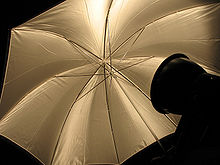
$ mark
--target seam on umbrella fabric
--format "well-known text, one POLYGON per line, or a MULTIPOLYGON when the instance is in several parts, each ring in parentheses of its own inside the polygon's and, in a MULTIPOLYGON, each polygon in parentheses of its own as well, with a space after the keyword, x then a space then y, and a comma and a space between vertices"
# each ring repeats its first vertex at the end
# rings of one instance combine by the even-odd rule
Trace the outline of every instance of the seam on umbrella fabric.
POLYGON ((58 33, 52 31, 40 29, 30 28, 25 29, 27 28, 18 27, 18 28, 11 29, 14 31, 22 31, 33 32, 37 32, 49 34, 55 36, 59 38, 66 39, 65 36, 62 35, 58 33))
POLYGON ((104 30, 104 32, 103 43, 104 41, 103 46, 103 59, 107 58, 106 57, 106 51, 105 53, 106 43, 107 30, 108 26, 107 28, 108 24, 108 20, 110 11, 113 1, 114 0, 111 0, 107 13, 105 21, 104 30))

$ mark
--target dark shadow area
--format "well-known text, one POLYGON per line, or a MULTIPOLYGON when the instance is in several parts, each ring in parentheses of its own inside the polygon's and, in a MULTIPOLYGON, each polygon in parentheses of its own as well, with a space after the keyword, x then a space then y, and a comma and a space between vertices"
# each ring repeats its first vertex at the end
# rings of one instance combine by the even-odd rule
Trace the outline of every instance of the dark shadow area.
MULTIPOLYGON (((132 165, 136 164, 141 165, 196 165, 220 165, 220 154, 219 150, 220 144, 220 136, 218 132, 216 132, 219 128, 219 124, 216 122, 214 122, 205 128, 205 132, 203 126, 199 127, 194 125, 193 127, 200 129, 201 131, 193 130, 198 133, 188 136, 183 134, 182 128, 180 128, 174 133, 168 136, 167 136, 160 140, 161 143, 164 147, 166 153, 164 153, 158 143, 156 142, 146 148, 133 156, 123 163, 123 165, 132 165), (203 132, 202 137, 201 134, 202 130, 203 132), (180 138, 186 138, 183 140, 180 138)), ((184 119, 183 118, 182 122, 189 122, 184 119)), ((185 126, 185 123, 180 124, 185 126)))
MULTIPOLYGON (((5 28, 6 28, 10 29, 19 25, 38 15, 64 1, 65 0, 31 0, 33 1, 27 0, 21 0, 17 1, 9 0, 4 0, 6 1, 1 1, 1 17, 3 21, 5 28)), ((1 25, 2 27, 2 22, 1 25)))
POLYGON ((31 165, 42 165, 42 163, 40 162, 33 156, 25 150, 20 147, 14 143, 2 136, 0 136, 0 155, 1 153, 0 160, 0 164, 3 165, 13 165, 17 164, 26 165, 24 164, 31 165))
POLYGON ((10 38, 10 31, 6 29, 2 29, 2 31, 0 33, 0 46, 1 44, 0 51, 0 98, 1 96, 1 92, 3 87, 5 72, 7 63, 8 55, 9 44, 10 38))
MULTIPOLYGON (((152 163, 152 159, 155 159, 159 157, 164 154, 164 153, 160 146, 158 142, 155 142, 141 151, 134 155, 123 163, 123 165, 136 165, 134 164, 141 165, 151 165, 152 163)), ((160 138, 160 142, 166 151, 167 151, 173 148, 173 144, 176 140, 176 138, 175 134, 171 134, 167 136, 161 139, 160 138)), ((165 165, 166 162, 163 162, 163 165, 165 165)))
MULTIPOLYGON (((0 136, 0 151, 1 155, 0 160, 0 164, 6 165, 23 164, 37 165, 41 165, 43 164, 28 152, 3 136, 0 136)), ((157 142, 155 142, 141 151, 136 154, 123 163, 123 165, 136 165, 134 164, 143 165, 149 165, 153 164, 151 162, 153 158, 155 158, 159 157, 164 154, 163 151, 160 146, 157 142)), ((161 143, 165 149, 165 150, 169 150, 173 146, 173 142, 177 140, 174 139, 176 139, 174 134, 172 134, 165 137, 160 140, 161 143)))
MULTIPOLYGON (((219 165, 220 161, 219 145, 219 141, 220 135, 216 134, 216 130, 218 130, 218 125, 214 125, 213 127, 208 128, 204 136, 197 139, 198 142, 203 141, 197 146, 193 146, 193 149, 189 149, 189 151, 184 157, 184 159, 178 160, 178 162, 175 161, 176 155, 176 143, 178 142, 178 138, 181 132, 176 132, 161 139, 160 142, 166 151, 166 153, 164 153, 157 141, 141 151, 134 155, 123 163, 122 165, 178 165, 219 165)), ((6 165, 23 164, 38 165, 42 165, 41 162, 25 150, 20 147, 14 143, 4 137, 0 136, 0 151, 1 155, 0 160, 0 164, 6 165)), ((185 144, 186 146, 189 144, 185 144)))

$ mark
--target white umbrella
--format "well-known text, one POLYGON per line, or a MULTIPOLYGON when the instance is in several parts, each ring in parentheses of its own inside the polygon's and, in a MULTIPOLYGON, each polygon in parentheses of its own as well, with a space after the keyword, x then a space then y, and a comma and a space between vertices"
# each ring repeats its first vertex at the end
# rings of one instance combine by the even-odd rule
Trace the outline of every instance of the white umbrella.
POLYGON ((208 2, 187 0, 178 1, 174 0, 79 0, 67 0, 62 3, 19 26, 12 29, 9 51, 9 56, 0 107, 0 134, 14 142, 29 152, 45 164, 120 164, 139 151, 153 143, 168 135, 174 132, 178 123, 179 117, 171 114, 167 115, 160 114, 152 107, 149 95, 152 78, 157 68, 166 57, 177 52, 184 53, 192 59, 205 67, 208 71, 219 72, 220 68, 220 57, 216 54, 219 50, 219 28, 220 4, 217 0, 208 2))

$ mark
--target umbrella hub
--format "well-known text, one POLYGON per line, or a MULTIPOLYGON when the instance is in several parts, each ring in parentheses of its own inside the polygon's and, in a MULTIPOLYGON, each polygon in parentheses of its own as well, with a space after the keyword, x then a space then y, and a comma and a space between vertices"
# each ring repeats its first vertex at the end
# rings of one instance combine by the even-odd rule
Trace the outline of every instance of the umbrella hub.
POLYGON ((107 63, 108 63, 108 59, 102 59, 101 63, 104 65, 107 63))

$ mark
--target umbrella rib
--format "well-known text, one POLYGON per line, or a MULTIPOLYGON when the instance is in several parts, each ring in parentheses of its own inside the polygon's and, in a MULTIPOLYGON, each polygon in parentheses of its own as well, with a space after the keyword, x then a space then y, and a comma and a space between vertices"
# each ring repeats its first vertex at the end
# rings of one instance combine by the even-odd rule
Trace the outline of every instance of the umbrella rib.
POLYGON ((115 68, 116 67, 110 66, 107 62, 107 66, 108 65, 115 71, 119 74, 124 78, 136 88, 148 99, 151 101, 150 97, 146 94, 134 83, 121 72, 115 68))
MULTIPOLYGON (((96 63, 101 67, 105 68, 104 67, 103 64, 98 62, 94 59, 89 56, 87 57, 89 57, 96 63)), ((78 50, 81 55, 80 49, 79 51, 77 47, 78 45, 76 44, 75 46, 75 43, 70 42, 73 46, 77 48, 77 52, 78 50)), ((98 59, 102 61, 102 59, 101 58, 97 56, 98 59)), ((106 67, 105 70, 107 70, 110 74, 110 72, 106 67)), ((79 47, 80 47, 81 46, 79 46, 79 47)))
POLYGON ((163 152, 165 152, 166 154, 166 152, 165 148, 164 148, 156 134, 153 130, 146 122, 140 113, 137 109, 136 107, 129 97, 125 91, 122 87, 120 83, 119 83, 117 79, 115 79, 118 84, 127 98, 128 98, 129 101, 132 105, 136 111, 137 113, 140 117, 148 129, 151 133, 154 138, 160 146, 162 148, 163 152))
POLYGON ((166 114, 164 114, 165 117, 176 127, 177 127, 177 124, 166 114))
MULTIPOLYGON (((166 114, 161 114, 164 115, 176 128, 177 126, 177 124, 166 114)), ((118 78, 124 81, 124 79, 119 77, 118 78)), ((150 99, 150 101, 151 101, 151 100, 150 99)))
POLYGON ((62 77, 66 78, 73 77, 83 77, 91 76, 95 75, 93 76, 98 75, 96 76, 105 75, 103 74, 79 74, 77 75, 67 75, 53 76, 56 77, 62 77))
POLYGON ((138 62, 123 68, 117 70, 120 71, 127 69, 136 65, 141 64, 141 63, 151 59, 152 58, 156 57, 154 56, 149 56, 149 58, 145 59, 142 60, 138 62))
POLYGON ((128 49, 123 56, 120 61, 122 61, 127 54, 131 49, 140 36, 143 32, 145 28, 145 26, 140 32, 131 45, 128 49))
MULTIPOLYGON (((201 5, 197 5, 187 8, 181 9, 177 11, 174 11, 166 15, 162 16, 161 16, 158 18, 157 18, 150 22, 144 25, 136 31, 133 33, 126 39, 114 50, 113 50, 112 54, 113 54, 125 43, 137 33, 144 28, 145 28, 150 25, 154 23, 155 22, 159 21, 159 20, 171 15, 177 13, 177 12, 181 12, 187 10, 199 7, 201 7, 201 5)), ((205 6, 209 3, 202 5, 205 6)))
MULTIPOLYGON (((77 44, 77 43, 69 41, 72 46, 73 46, 85 59, 84 54, 86 55, 88 54, 86 54, 81 50, 80 50, 81 47, 84 51, 84 48, 77 44), (78 48, 79 46, 80 48, 78 48)), ((100 66, 101 66, 103 65, 91 57, 89 55, 88 57, 100 66)), ((91 55, 93 55, 98 58, 98 59, 102 61, 102 59, 94 54, 91 55)), ((86 59, 88 61, 92 64, 93 64, 90 60, 86 59)))
POLYGON ((79 44, 71 40, 66 38, 66 40, 70 42, 70 43, 79 47, 86 51, 92 55, 96 58, 100 60, 102 60, 102 59, 92 52, 79 44))
POLYGON ((108 115, 109 120, 111 131, 112 137, 113 139, 114 147, 116 154, 118 164, 120 164, 118 151, 116 144, 115 137, 114 133, 113 128, 111 117, 110 109, 109 105, 108 94, 107 86, 106 77, 106 71, 105 70, 106 66, 104 66, 104 72, 105 82, 105 86, 106 100, 108 115))
POLYGON ((71 105, 67 114, 64 119, 60 132, 58 137, 57 142, 55 146, 53 154, 51 160, 50 164, 52 165, 54 159, 55 153, 57 149, 61 136, 61 134, 64 128, 64 126, 68 118, 68 117, 70 114, 72 107, 73 107, 77 100, 80 96, 83 91, 87 85, 94 76, 97 71, 102 67, 100 66, 99 66, 94 73, 88 80, 81 89, 74 101, 71 105))
MULTIPOLYGON (((109 22, 108 20, 108 39, 109 45, 109 49, 110 63, 111 67, 112 65, 112 60, 111 49, 110 36, 109 22)), ((112 72, 112 67, 111 70, 112 72)))
POLYGON ((105 27, 104 32, 104 34, 103 43, 104 41, 103 46, 103 59, 107 58, 105 56, 106 39, 107 33, 108 28, 107 30, 108 26, 108 20, 110 11, 113 1, 114 0, 111 0, 107 13, 105 21, 105 25, 104 29, 105 27))
MULTIPOLYGON (((38 66, 34 67, 33 68, 28 70, 24 72, 14 79, 11 80, 6 82, 5 85, 9 84, 15 81, 23 76, 27 73, 33 71, 33 70, 41 67, 45 65, 51 64, 54 62, 47 62, 49 63, 42 64, 38 66)), ((65 59, 62 61, 68 61, 66 60, 72 61, 70 60, 75 61, 77 61, 74 59, 65 59)), ((85 61, 83 60, 77 60, 79 61, 85 61)))
POLYGON ((78 102, 80 100, 92 91, 96 88, 110 76, 109 74, 108 76, 101 81, 92 88, 90 90, 80 97, 79 96, 75 102, 78 102))
MULTIPOLYGON (((149 100, 151 101, 151 98, 147 95, 134 83, 121 72, 112 66, 109 67, 112 67, 113 71, 114 70, 124 78, 131 84, 139 91, 149 100)), ((171 120, 172 125, 173 124, 176 128, 177 126, 174 121, 165 114, 164 115, 170 122, 171 120)))
MULTIPOLYGON (((137 33, 140 31, 142 31, 145 27, 143 27, 141 28, 132 34, 118 46, 116 49, 112 51, 112 55, 116 53, 114 52, 117 52, 119 49, 120 48, 127 42, 137 33)), ((108 58, 111 56, 106 57, 108 58)), ((137 38, 139 38, 139 34, 138 37, 137 38)), ((134 40, 136 41, 138 39, 134 40)), ((141 32, 141 33, 142 33, 143 32, 141 32)))

